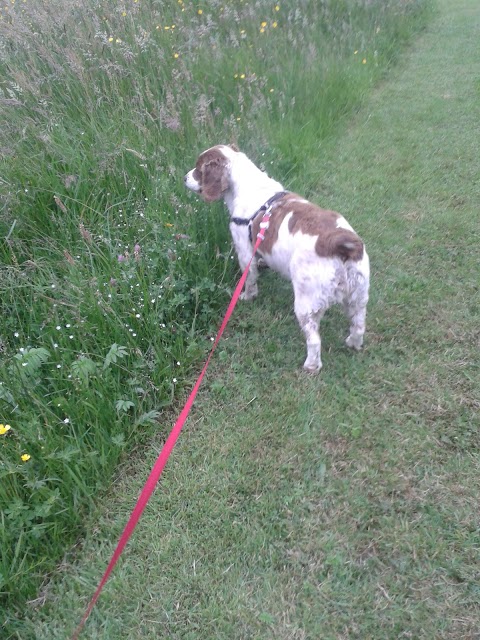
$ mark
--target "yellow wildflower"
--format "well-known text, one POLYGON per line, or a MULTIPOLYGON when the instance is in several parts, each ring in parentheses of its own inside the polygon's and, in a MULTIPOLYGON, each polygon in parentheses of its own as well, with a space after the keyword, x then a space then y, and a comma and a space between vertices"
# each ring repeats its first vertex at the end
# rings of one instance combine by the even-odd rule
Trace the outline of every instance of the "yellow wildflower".
POLYGON ((21 456, 21 460, 24 462, 28 461, 31 457, 29 454, 24 454, 21 456))
POLYGON ((240 76, 241 79, 244 79, 246 77, 245 73, 242 73, 240 76))
POLYGON ((265 33, 265 28, 260 28, 260 33, 265 33))
POLYGON ((275 20, 272 24, 273 29, 274 28, 277 28, 278 24, 275 20))
POLYGON ((279 11, 280 10, 280 6, 278 5, 275 6, 275 11, 279 11))
POLYGON ((362 64, 366 64, 367 63, 367 59, 365 58, 362 60, 362 64))
POLYGON ((173 57, 176 59, 179 57, 179 53, 175 52, 177 53, 174 53, 173 57))
POLYGON ((7 424, 6 425, 2 424, 0 424, 0 435, 5 435, 11 428, 11 426, 7 424))
POLYGON ((267 26, 267 22, 265 21, 264 20, 261 24, 261 27, 264 28, 267 26))
POLYGON ((113 42, 114 38, 113 37, 109 37, 108 40, 109 42, 113 42))
POLYGON ((124 17, 127 15, 126 11, 123 11, 122 14, 123 18, 124 17))
POLYGON ((202 15, 203 14, 203 10, 202 9, 198 9, 198 15, 202 15))

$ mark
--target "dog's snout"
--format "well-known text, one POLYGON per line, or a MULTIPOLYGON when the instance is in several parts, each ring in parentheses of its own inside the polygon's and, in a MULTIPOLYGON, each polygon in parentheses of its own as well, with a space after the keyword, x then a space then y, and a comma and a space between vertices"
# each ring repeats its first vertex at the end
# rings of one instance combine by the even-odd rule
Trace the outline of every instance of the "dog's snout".
POLYGON ((200 193, 201 189, 200 185, 197 180, 193 177, 194 170, 191 170, 185 175, 184 180, 185 186, 189 189, 195 192, 200 193))

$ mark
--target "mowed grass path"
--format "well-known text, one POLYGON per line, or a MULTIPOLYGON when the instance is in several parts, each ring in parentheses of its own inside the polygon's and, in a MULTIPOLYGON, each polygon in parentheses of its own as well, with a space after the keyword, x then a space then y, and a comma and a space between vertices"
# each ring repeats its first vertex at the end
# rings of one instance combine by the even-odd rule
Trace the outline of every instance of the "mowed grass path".
MULTIPOLYGON (((323 324, 323 371, 317 378, 301 374, 305 346, 293 316, 291 287, 271 273, 263 273, 259 300, 239 307, 194 410, 157 491, 89 621, 84 637, 92 639, 312 639, 369 638, 478 639, 480 626, 479 439, 479 328, 480 68, 478 54, 480 7, 477 0, 441 0, 439 15, 340 138, 334 141, 310 167, 310 175, 319 174, 312 199, 343 212, 366 241, 372 262, 372 293, 365 350, 356 356, 342 346, 347 327, 339 311, 333 310, 323 324)), ((67 638, 77 623, 104 570, 139 491, 162 444, 158 438, 148 451, 134 453, 91 523, 91 533, 45 589, 46 605, 32 608, 24 638, 67 638)), ((298 181, 289 188, 306 191, 298 181)))

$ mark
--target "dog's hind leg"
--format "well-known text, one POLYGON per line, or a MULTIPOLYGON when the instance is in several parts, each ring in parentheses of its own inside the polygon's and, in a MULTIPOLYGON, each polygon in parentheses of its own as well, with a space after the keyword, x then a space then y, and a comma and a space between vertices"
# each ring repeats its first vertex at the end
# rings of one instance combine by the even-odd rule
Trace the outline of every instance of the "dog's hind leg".
POLYGON ((309 308, 309 299, 299 298, 295 296, 295 312, 297 319, 306 339, 307 353, 307 357, 303 366, 306 371, 310 373, 316 373, 322 368, 321 355, 321 340, 319 330, 319 324, 325 310, 319 310, 315 311, 309 308))
POLYGON ((344 310, 350 322, 350 333, 346 340, 347 346, 356 350, 360 350, 363 344, 363 339, 366 326, 366 310, 368 299, 368 282, 364 281, 359 283, 355 289, 348 295, 344 302, 344 310))
POLYGON ((363 344, 363 339, 365 331, 366 308, 364 305, 363 307, 354 309, 353 312, 349 307, 348 314, 350 318, 350 332, 345 342, 347 346, 356 350, 360 350, 363 344))

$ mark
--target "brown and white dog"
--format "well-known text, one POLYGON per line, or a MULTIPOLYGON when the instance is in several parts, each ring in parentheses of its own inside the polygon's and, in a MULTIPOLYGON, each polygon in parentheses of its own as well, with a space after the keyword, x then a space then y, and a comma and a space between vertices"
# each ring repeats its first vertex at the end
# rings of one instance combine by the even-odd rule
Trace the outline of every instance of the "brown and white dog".
MULTIPOLYGON (((272 212, 270 223, 258 253, 268 266, 277 271, 292 282, 295 297, 294 308, 297 319, 306 337, 307 353, 304 369, 312 373, 320 371, 321 365, 319 323, 326 310, 334 303, 341 303, 350 322, 350 333, 346 340, 348 346, 357 350, 361 348, 364 334, 369 285, 369 259, 362 241, 345 219, 336 212, 325 210, 293 193, 285 192, 281 184, 270 178, 250 161, 246 155, 228 145, 217 145, 200 154, 194 169, 185 176, 185 185, 209 202, 223 198, 230 212, 230 229, 240 266, 243 271, 252 257, 253 244, 259 230, 262 206, 269 203, 272 212)), ((257 283, 258 269, 254 259, 241 298, 248 301, 258 294, 257 283)))

